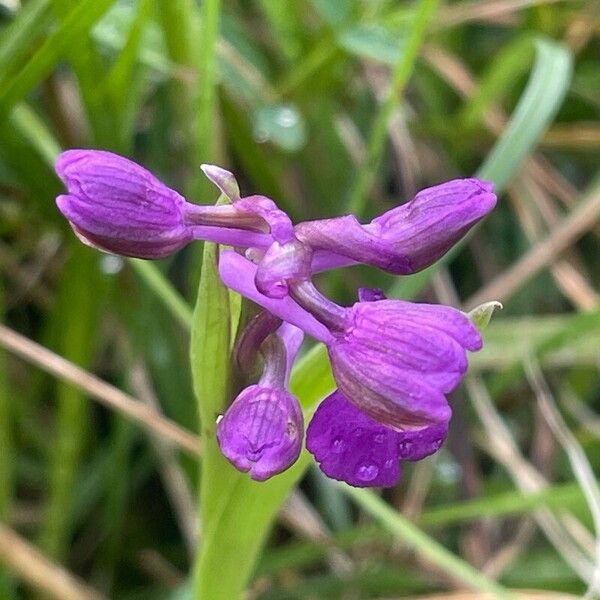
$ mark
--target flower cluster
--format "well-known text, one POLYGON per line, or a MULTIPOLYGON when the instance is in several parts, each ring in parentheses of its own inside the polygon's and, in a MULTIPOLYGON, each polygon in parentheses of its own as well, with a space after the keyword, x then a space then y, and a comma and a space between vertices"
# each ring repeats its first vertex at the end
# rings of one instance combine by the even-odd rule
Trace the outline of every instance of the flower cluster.
POLYGON ((405 275, 424 269, 440 258, 494 207, 496 200, 491 184, 475 179, 458 179, 420 191, 414 199, 362 225, 353 215, 296 224, 270 199, 260 195, 241 197, 234 175, 216 166, 203 166, 203 171, 230 203, 204 207, 189 202, 137 164, 109 152, 71 149, 60 156, 55 167, 69 193, 58 197, 57 204, 79 238, 88 245, 116 254, 151 259, 167 256, 193 240, 207 240, 232 247, 220 253, 219 270, 223 283, 258 305, 262 309, 241 335, 234 354, 240 369, 252 374, 260 364, 261 374, 257 382, 242 391, 217 423, 217 437, 223 453, 236 468, 262 481, 288 468, 299 456, 304 436, 304 417, 298 401, 287 389, 291 370, 305 333, 326 345, 337 389, 318 406, 306 430, 306 446, 327 476, 361 487, 394 485, 400 476, 400 461, 417 461, 437 451, 447 436, 451 410, 445 396, 457 386, 467 369, 466 351, 477 351, 483 343, 478 331, 466 315, 455 308, 387 299, 380 290, 359 289, 358 300, 352 307, 342 307, 323 295, 312 282, 313 273, 359 263, 374 266, 390 273, 405 275))

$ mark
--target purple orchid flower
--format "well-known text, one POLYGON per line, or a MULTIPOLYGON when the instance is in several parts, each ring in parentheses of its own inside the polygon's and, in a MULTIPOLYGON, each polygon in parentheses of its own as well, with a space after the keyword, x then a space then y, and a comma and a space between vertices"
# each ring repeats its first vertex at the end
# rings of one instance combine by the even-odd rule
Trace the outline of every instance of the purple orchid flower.
POLYGON ((238 470, 250 473, 251 478, 261 482, 290 467, 297 459, 301 451, 304 426, 302 410, 297 399, 286 389, 294 360, 302 342, 303 334, 299 329, 287 324, 280 325, 276 332, 269 332, 281 322, 267 313, 262 313, 249 325, 238 345, 237 354, 242 367, 251 366, 251 355, 258 345, 264 362, 262 375, 256 385, 249 386, 240 393, 217 424, 217 437, 222 453, 238 470))
POLYGON ((467 370, 466 351, 481 349, 481 335, 465 314, 451 307, 387 300, 380 291, 363 290, 358 303, 348 308, 338 306, 320 294, 309 280, 289 281, 290 296, 282 299, 270 298, 260 293, 254 284, 257 266, 233 251, 222 252, 219 266, 221 279, 229 286, 285 321, 295 325, 327 346, 337 389, 316 412, 307 432, 307 446, 327 475, 356 486, 393 485, 400 476, 398 460, 417 460, 437 450, 446 436, 451 411, 445 396, 457 386, 467 370))
POLYGON ((296 226, 296 236, 311 247, 315 253, 313 272, 356 263, 368 264, 394 274, 405 275, 417 272, 436 262, 476 224, 494 208, 497 200, 490 183, 472 178, 454 180, 422 190, 410 201, 385 213, 366 225, 362 225, 353 215, 302 223, 296 226))
POLYGON ((305 333, 326 345, 337 389, 319 405, 307 429, 307 447, 327 475, 355 486, 394 486, 400 475, 400 460, 419 460, 436 451, 446 438, 451 412, 445 396, 457 386, 467 370, 467 352, 481 349, 482 337, 466 315, 451 307, 387 300, 380 290, 361 290, 358 302, 349 307, 340 306, 323 296, 311 282, 312 273, 361 262, 397 274, 410 274, 429 266, 444 254, 495 206, 496 199, 490 184, 474 179, 454 180, 422 191, 412 200, 363 225, 352 215, 294 225, 271 199, 258 195, 242 197, 233 173, 212 165, 202 165, 204 173, 230 201, 230 205, 202 206, 191 203, 134 162, 106 151, 72 150, 61 154, 55 168, 69 191, 56 199, 59 208, 83 242, 108 252, 151 259, 165 257, 197 238, 236 247, 220 254, 219 271, 223 283, 265 309, 244 331, 235 351, 239 367, 250 374, 262 359, 262 374, 257 383, 244 388, 217 423, 217 436, 222 452, 234 466, 257 480, 265 480, 289 467, 297 459, 302 445, 304 421, 298 400, 287 390, 291 368, 305 333))
POLYGON ((56 163, 56 172, 67 187, 69 194, 57 197, 58 208, 69 221, 76 235, 85 243, 100 250, 137 258, 158 259, 169 255, 196 239, 247 247, 268 247, 273 241, 265 221, 261 216, 249 210, 250 200, 238 208, 231 205, 215 206, 201 206, 187 202, 179 193, 166 186, 147 170, 124 157, 108 152, 92 150, 69 150, 61 154, 56 163))

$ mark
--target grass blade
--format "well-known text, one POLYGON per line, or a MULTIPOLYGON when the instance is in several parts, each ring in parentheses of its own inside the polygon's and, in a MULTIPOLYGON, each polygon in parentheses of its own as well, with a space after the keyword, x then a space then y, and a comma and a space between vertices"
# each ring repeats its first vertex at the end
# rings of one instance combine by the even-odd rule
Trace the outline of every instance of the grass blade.
POLYGON ((68 14, 57 29, 52 33, 23 67, 7 84, 0 89, 0 114, 6 114, 18 103, 23 100, 32 89, 49 74, 66 52, 74 46, 83 35, 89 32, 91 28, 110 7, 116 0, 82 0, 68 14))

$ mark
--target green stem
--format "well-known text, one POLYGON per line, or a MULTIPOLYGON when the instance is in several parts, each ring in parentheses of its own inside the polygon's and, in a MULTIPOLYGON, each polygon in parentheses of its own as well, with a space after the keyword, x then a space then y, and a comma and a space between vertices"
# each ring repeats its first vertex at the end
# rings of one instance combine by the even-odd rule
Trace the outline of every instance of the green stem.
POLYGON ((238 482, 240 475, 224 459, 219 450, 216 438, 216 416, 223 412, 229 398, 230 364, 230 313, 229 292, 219 280, 217 262, 217 248, 214 244, 205 243, 201 275, 196 306, 194 311, 191 341, 191 361, 194 389, 198 405, 203 449, 200 490, 200 515, 203 528, 201 549, 194 567, 194 597, 199 599, 224 600, 234 600, 235 596, 227 596, 227 586, 223 582, 223 572, 214 566, 214 559, 219 556, 218 550, 220 542, 216 528, 220 521, 219 517, 227 505, 226 500, 232 487, 238 482))
POLYGON ((396 65, 388 94, 375 120, 368 144, 366 160, 360 169, 350 196, 347 210, 361 217, 367 202, 368 193, 372 188, 383 153, 389 124, 394 111, 399 103, 401 95, 411 75, 428 26, 434 17, 439 0, 421 0, 416 13, 402 58, 396 65))
POLYGON ((394 510, 379 497, 370 491, 343 485, 342 489, 363 509, 380 522, 382 526, 423 557, 428 559, 454 577, 474 589, 491 594, 495 597, 507 599, 514 597, 510 592, 449 551, 435 540, 423 532, 409 520, 401 514, 394 510))
MULTIPOLYGON (((15 397, 10 393, 6 366, 6 355, 5 351, 0 351, 0 522, 10 522, 14 484, 14 471, 15 459, 11 432, 12 420, 10 403, 15 397)), ((3 568, 0 568, 0 596, 11 597, 11 585, 9 572, 3 568)), ((3 290, 0 289, 0 315, 4 316, 3 290)), ((15 398, 19 403, 21 398, 15 398)))
MULTIPOLYGON (((59 561, 65 558, 72 530, 73 493, 75 482, 88 432, 88 414, 89 406, 81 392, 67 383, 59 382, 57 386, 58 411, 55 442, 52 446, 49 469, 50 479, 50 492, 45 522, 41 534, 41 545, 49 556, 59 561)), ((55 322, 54 334, 60 354, 85 368, 92 359, 93 335, 96 325, 101 296, 99 285, 96 253, 74 241, 72 253, 66 267, 55 322)))

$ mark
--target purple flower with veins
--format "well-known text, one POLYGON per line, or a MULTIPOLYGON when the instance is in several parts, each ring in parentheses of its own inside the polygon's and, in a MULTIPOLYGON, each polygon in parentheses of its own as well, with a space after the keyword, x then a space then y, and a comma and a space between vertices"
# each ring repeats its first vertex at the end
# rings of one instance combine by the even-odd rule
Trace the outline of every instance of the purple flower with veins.
POLYGON ((236 354, 241 369, 251 369, 255 355, 260 352, 263 360, 263 372, 257 384, 249 386, 240 393, 217 424, 217 437, 222 453, 239 470, 250 473, 251 478, 261 482, 286 469, 296 461, 301 451, 304 423, 302 410, 297 399, 286 389, 294 360, 302 342, 303 335, 300 330, 288 324, 280 325, 281 321, 268 313, 260 313, 248 326, 238 344, 236 354))
POLYGON ((298 401, 288 390, 290 372, 305 333, 326 345, 337 389, 318 405, 307 430, 306 446, 327 476, 359 487, 395 485, 400 476, 400 462, 419 460, 437 451, 447 436, 451 412, 446 397, 460 382, 467 369, 467 351, 478 351, 483 344, 478 330, 463 312, 450 307, 386 299, 380 290, 360 289, 358 302, 349 307, 340 306, 321 294, 311 281, 312 273, 362 262, 402 276, 419 271, 439 259, 494 207, 496 198, 489 183, 474 179, 455 180, 423 190, 411 201, 389 211, 364 226, 353 215, 296 224, 271 199, 258 195, 241 197, 234 175, 219 167, 204 164, 203 171, 230 203, 210 207, 191 203, 134 162, 106 151, 72 150, 61 154, 55 168, 69 191, 56 202, 78 236, 89 245, 113 253, 151 259, 164 257, 196 239, 229 245, 235 249, 221 251, 218 270, 223 283, 264 309, 242 333, 235 352, 239 368, 250 376, 260 364, 260 379, 242 390, 218 421, 217 436, 222 453, 235 467, 257 480, 265 480, 289 467, 300 455, 305 421, 298 401))
POLYGON ((186 201, 181 195, 164 184, 148 171, 130 160, 109 152, 92 150, 69 150, 61 154, 56 163, 56 172, 67 187, 68 194, 57 197, 58 208, 69 221, 75 233, 86 244, 104 251, 127 256, 150 259, 157 259, 170 255, 195 239, 206 240, 245 247, 267 247, 273 242, 267 224, 260 214, 251 211, 252 202, 242 203, 239 209, 234 205, 212 206, 201 206, 186 201))
POLYGON ((492 184, 473 178, 454 180, 422 190, 410 201, 385 213, 366 225, 361 225, 353 215, 301 223, 296 228, 296 236, 315 250, 314 271, 356 263, 368 264, 394 274, 405 275, 417 272, 436 262, 476 224, 495 207, 496 197, 492 190, 492 184))
POLYGON ((418 460, 437 450, 445 438, 451 412, 445 396, 458 385, 467 370, 466 350, 480 350, 482 341, 478 330, 464 313, 450 307, 385 299, 379 291, 361 290, 358 302, 351 307, 341 307, 324 297, 309 280, 289 281, 290 295, 283 299, 269 298, 260 293, 254 285, 256 266, 235 252, 222 252, 219 269, 224 283, 282 319, 326 344, 337 389, 316 412, 307 430, 307 446, 328 476, 358 486, 393 485, 399 476, 398 460, 418 460))

